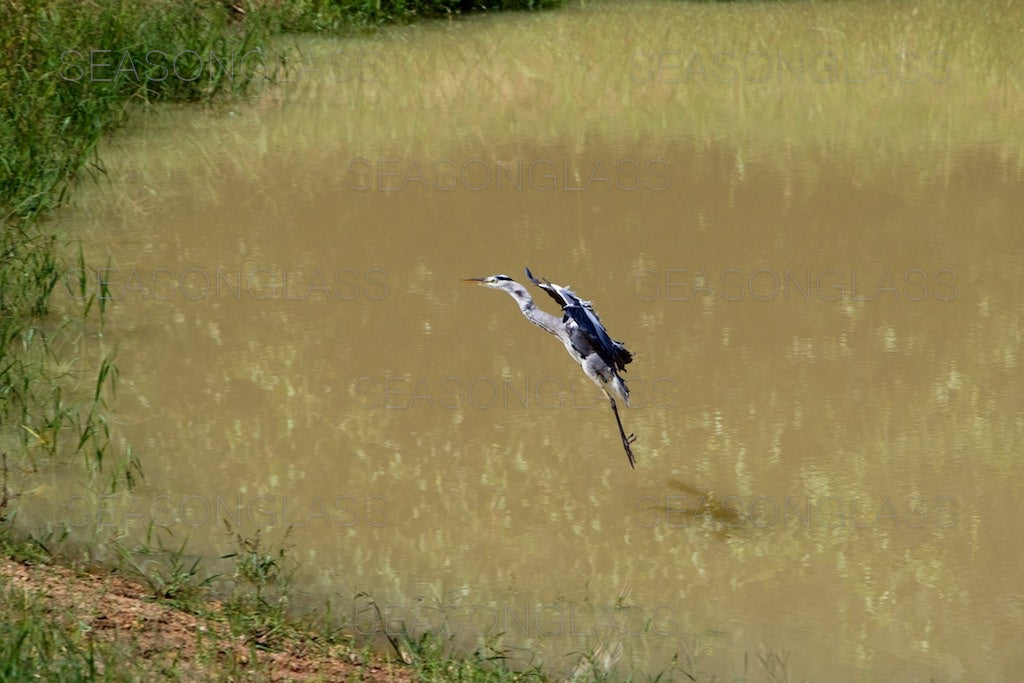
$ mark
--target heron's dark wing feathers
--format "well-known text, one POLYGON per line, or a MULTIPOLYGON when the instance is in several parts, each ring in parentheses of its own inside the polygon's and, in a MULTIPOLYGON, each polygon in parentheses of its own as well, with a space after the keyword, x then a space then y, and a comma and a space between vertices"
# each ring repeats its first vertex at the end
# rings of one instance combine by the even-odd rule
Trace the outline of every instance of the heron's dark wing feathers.
POLYGON ((592 306, 591 302, 579 299, 569 288, 560 288, 562 295, 572 302, 563 308, 564 314, 575 322, 579 329, 591 339, 595 350, 608 365, 618 371, 625 371, 625 366, 632 361, 632 355, 621 342, 611 339, 592 306))
MULTIPOLYGON (((548 293, 562 308, 564 314, 563 321, 573 320, 580 331, 587 337, 593 349, 608 366, 618 371, 625 371, 625 366, 632 361, 632 355, 622 343, 611 339, 592 306, 591 301, 582 300, 569 288, 553 284, 549 281, 541 282, 527 268, 526 273, 530 281, 548 293)), ((577 349, 585 354, 585 349, 577 349)))
POLYGON ((527 267, 525 271, 528 278, 531 282, 546 292, 559 306, 563 308, 568 304, 558 292, 555 286, 548 281, 542 282, 535 277, 527 267))

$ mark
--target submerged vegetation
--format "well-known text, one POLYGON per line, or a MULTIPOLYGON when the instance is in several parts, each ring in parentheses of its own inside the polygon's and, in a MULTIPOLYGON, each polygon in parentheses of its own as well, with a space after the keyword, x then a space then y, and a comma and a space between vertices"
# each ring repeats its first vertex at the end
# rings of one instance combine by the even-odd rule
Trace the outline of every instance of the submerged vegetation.
MULTIPOLYGON (((43 450, 51 460, 86 451, 92 465, 103 465, 111 435, 104 414, 117 377, 112 351, 93 364, 96 377, 90 400, 81 395, 82 368, 69 369, 61 365, 75 354, 64 347, 84 334, 100 334, 107 296, 86 296, 83 282, 68 282, 68 272, 84 273, 84 266, 73 269, 67 253, 75 253, 57 227, 44 218, 50 210, 62 204, 83 173, 103 174, 96 149, 101 137, 123 123, 132 104, 156 102, 209 102, 220 95, 235 96, 274 76, 262 62, 271 36, 283 30, 321 30, 350 31, 390 22, 476 10, 526 8, 554 5, 550 0, 479 2, 432 0, 424 2, 307 2, 224 4, 188 0, 150 3, 117 2, 85 4, 63 0, 18 0, 0 5, 0 102, 6 115, 0 120, 0 319, 0 448, 11 457, 13 469, 19 469, 25 457, 43 450), (50 297, 59 286, 81 286, 81 311, 54 320, 50 297)), ((138 473, 137 462, 126 453, 110 486, 130 485, 138 473)))

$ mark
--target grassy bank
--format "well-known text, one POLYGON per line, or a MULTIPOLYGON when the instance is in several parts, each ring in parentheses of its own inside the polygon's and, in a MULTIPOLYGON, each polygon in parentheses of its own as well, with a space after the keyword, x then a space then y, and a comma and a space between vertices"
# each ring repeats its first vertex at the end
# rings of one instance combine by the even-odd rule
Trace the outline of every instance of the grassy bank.
MULTIPOLYGON (((205 574, 198 561, 184 559, 184 544, 176 548, 148 547, 125 548, 117 565, 97 572, 55 564, 36 544, 0 536, 0 681, 44 680, 194 680, 543 681, 556 679, 538 668, 514 671, 504 664, 505 653, 485 647, 467 656, 456 656, 456 647, 433 635, 388 631, 383 612, 369 595, 356 596, 361 616, 378 627, 389 648, 376 652, 353 635, 366 627, 336 621, 327 607, 298 617, 288 611, 293 563, 286 547, 270 548, 258 536, 245 538, 228 530, 233 546, 231 571, 222 575, 205 574)), ((576 671, 581 679, 595 678, 597 656, 583 655, 576 671)))
POLYGON ((257 539, 240 540, 233 574, 221 582, 226 586, 215 601, 203 585, 212 577, 198 578, 194 564, 184 563, 173 552, 165 573, 136 574, 126 565, 111 573, 88 573, 45 563, 38 549, 9 542, 0 545, 22 562, 0 558, 0 681, 44 680, 343 680, 404 681, 431 677, 424 674, 441 664, 464 669, 472 680, 499 680, 514 676, 492 668, 484 670, 470 661, 412 655, 404 662, 356 645, 343 628, 326 625, 313 614, 304 619, 285 616, 287 581, 280 571, 283 555, 264 551, 257 539))
POLYGON ((213 600, 213 580, 175 550, 159 549, 163 564, 142 570, 136 560, 152 548, 124 548, 116 571, 134 573, 136 581, 84 575, 52 565, 49 543, 66 535, 58 526, 47 536, 25 538, 16 525, 20 493, 48 470, 77 471, 99 491, 130 489, 143 475, 137 457, 118 437, 110 415, 117 384, 116 347, 103 343, 103 317, 109 301, 103 290, 87 295, 86 284, 68 276, 87 270, 80 250, 51 215, 80 181, 102 179, 103 167, 96 150, 101 137, 125 122, 130 110, 154 103, 187 102, 202 104, 237 97, 273 78, 262 66, 269 39, 284 31, 354 32, 390 23, 476 11, 538 8, 561 4, 558 0, 408 1, 305 0, 255 3, 178 0, 79 2, 72 0, 14 0, 0 4, 0 241, 0 556, 5 558, 0 576, 0 681, 33 678, 68 680, 217 679, 282 678, 401 680, 412 677, 476 680, 519 678, 486 658, 456 661, 428 638, 403 644, 403 669, 356 649, 349 638, 318 623, 288 616, 282 552, 268 553, 257 540, 236 538, 235 573, 219 583, 220 602, 213 600), (63 286, 78 288, 76 310, 56 310, 50 299, 63 286), (203 55, 231 56, 248 67, 237 69, 203 55), (177 637, 155 625, 178 624, 177 637), (121 612, 109 612, 122 597, 128 601, 121 612))

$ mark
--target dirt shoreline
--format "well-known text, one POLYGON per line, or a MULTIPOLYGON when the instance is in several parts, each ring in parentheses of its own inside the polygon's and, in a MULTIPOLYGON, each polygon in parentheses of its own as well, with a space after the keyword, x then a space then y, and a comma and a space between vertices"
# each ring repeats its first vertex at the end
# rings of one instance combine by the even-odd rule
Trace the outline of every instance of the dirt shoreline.
POLYGON ((183 680, 224 680, 226 664, 244 676, 247 672, 272 681, 362 680, 369 681, 411 681, 416 679, 409 670, 377 658, 366 661, 356 650, 337 645, 320 647, 313 633, 304 638, 283 638, 269 649, 245 636, 231 636, 227 623, 216 616, 221 610, 217 602, 207 603, 209 616, 195 615, 152 600, 143 585, 113 573, 79 573, 59 565, 23 563, 0 557, 0 586, 16 587, 38 599, 58 618, 84 625, 91 638, 124 645, 139 661, 140 668, 150 671, 173 670, 176 678, 183 680))

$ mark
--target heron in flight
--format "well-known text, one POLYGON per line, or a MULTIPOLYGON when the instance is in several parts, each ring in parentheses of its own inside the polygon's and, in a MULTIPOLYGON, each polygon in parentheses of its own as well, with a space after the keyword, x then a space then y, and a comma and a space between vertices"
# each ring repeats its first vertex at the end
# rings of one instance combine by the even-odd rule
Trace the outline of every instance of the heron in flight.
POLYGON ((618 372, 625 372, 625 366, 632 361, 632 355, 621 342, 611 339, 589 301, 582 300, 568 288, 538 279, 526 267, 525 272, 528 279, 544 291, 562 307, 563 315, 561 319, 540 309, 524 286, 503 274, 463 280, 504 291, 513 297, 524 315, 529 321, 558 338, 572 357, 580 364, 585 374, 597 384, 608 398, 616 419, 622 443, 631 467, 635 468, 635 459, 630 446, 637 438, 631 433, 628 437, 623 429, 613 391, 629 406, 629 389, 618 372))

